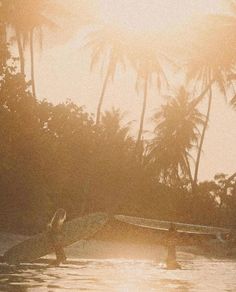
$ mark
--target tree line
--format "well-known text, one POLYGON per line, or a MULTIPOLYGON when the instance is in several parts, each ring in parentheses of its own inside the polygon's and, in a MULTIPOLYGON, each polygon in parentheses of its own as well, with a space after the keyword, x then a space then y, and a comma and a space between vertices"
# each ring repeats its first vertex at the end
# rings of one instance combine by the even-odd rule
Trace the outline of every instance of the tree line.
MULTIPOLYGON (((184 54, 184 62, 180 69, 185 72, 187 81, 186 85, 170 92, 170 99, 153 115, 153 123, 155 127, 152 138, 148 140, 142 139, 149 88, 154 83, 160 93, 163 87, 170 88, 165 66, 175 66, 173 58, 163 53, 163 43, 160 44, 156 37, 142 37, 100 27, 88 34, 86 47, 91 49, 91 69, 104 57, 107 64, 95 118, 82 107, 70 101, 55 105, 45 100, 37 99, 34 71, 34 35, 38 33, 40 42, 43 27, 54 29, 57 25, 49 17, 53 11, 48 0, 33 1, 25 0, 2 0, 0 8, 1 21, 0 26, 1 37, 0 108, 1 161, 0 167, 1 203, 1 228, 28 233, 36 232, 44 227, 48 218, 57 207, 64 207, 68 212, 69 218, 96 211, 105 211, 111 213, 120 213, 193 223, 227 226, 235 225, 236 198, 235 193, 235 174, 229 177, 224 174, 217 175, 214 180, 198 183, 198 172, 202 150, 211 111, 212 99, 219 96, 218 89, 224 95, 228 95, 235 79, 235 15, 210 15, 200 21, 184 54), (114 80, 118 66, 129 66, 137 75, 135 87, 143 92, 143 106, 140 115, 140 123, 137 139, 130 135, 130 124, 124 124, 122 112, 118 109, 103 112, 103 103, 107 87, 114 80), (28 83, 25 77, 25 58, 24 51, 28 44, 30 51, 31 79, 28 83), (16 43, 18 50, 18 58, 12 58, 9 34, 16 43), (199 105, 203 100, 207 100, 208 105, 206 113, 200 112, 199 105)), ((236 11, 236 1, 230 1, 232 12, 236 11)), ((66 13, 62 7, 57 7, 61 17, 66 13)), ((230 103, 235 107, 235 97, 230 96, 230 103)))

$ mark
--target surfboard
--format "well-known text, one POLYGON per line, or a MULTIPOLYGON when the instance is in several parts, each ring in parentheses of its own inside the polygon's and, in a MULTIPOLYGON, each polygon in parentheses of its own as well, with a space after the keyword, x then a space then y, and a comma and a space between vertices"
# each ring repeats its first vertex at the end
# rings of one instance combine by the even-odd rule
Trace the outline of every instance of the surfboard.
MULTIPOLYGON (((53 246, 52 246, 48 232, 43 232, 28 239, 14 246, 5 252, 3 258, 5 262, 11 264, 15 264, 31 262, 41 257, 54 252, 53 246)), ((108 215, 104 213, 94 213, 84 217, 80 217, 64 223, 62 230, 62 243, 64 247, 68 246, 80 240, 88 238, 92 236, 107 223, 108 219, 108 215)))
POLYGON ((178 222, 164 221, 153 219, 148 219, 144 218, 136 217, 121 215, 115 215, 114 218, 119 221, 129 224, 145 228, 160 230, 165 230, 166 232, 169 228, 171 224, 174 224, 178 232, 207 235, 227 234, 231 231, 229 229, 225 228, 209 226, 199 225, 180 223, 178 222))

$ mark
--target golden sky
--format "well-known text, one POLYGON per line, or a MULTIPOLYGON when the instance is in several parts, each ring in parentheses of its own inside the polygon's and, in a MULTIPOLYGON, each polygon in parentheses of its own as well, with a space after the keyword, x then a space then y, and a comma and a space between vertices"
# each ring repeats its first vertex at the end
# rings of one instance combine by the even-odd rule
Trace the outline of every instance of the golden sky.
MULTIPOLYGON (((39 97, 46 98, 54 102, 60 102, 68 98, 81 105, 85 105, 88 111, 95 112, 102 85, 102 77, 99 71, 90 72, 90 52, 82 49, 82 41, 84 34, 81 30, 65 43, 57 44, 44 49, 41 55, 37 57, 36 76, 39 97)), ((74 13, 80 13, 81 2, 88 4, 89 9, 94 8, 97 18, 109 26, 120 26, 125 29, 146 32, 155 31, 156 27, 163 32, 187 26, 193 17, 208 13, 223 13, 225 9, 221 0, 85 0, 68 0, 74 13)), ((236 112, 227 107, 221 95, 214 100, 210 124, 204 144, 204 152, 200 169, 200 179, 212 178, 215 173, 222 172, 230 174, 235 171, 236 161, 235 149, 236 141, 236 112)), ((108 87, 103 109, 109 109, 113 106, 118 107, 127 112, 127 120, 133 120, 133 134, 138 126, 142 102, 142 94, 137 97, 135 89, 135 75, 128 70, 124 73, 118 72, 113 84, 108 87)), ((153 88, 150 95, 146 117, 145 131, 152 131, 152 126, 150 120, 153 113, 164 101, 153 88)))
POLYGON ((220 11, 222 7, 222 1, 212 0, 138 0, 98 0, 102 16, 104 21, 110 24, 114 22, 127 28, 130 28, 135 30, 154 31, 159 27, 165 30, 176 25, 184 25, 192 16, 199 15, 203 13, 214 13, 220 11))

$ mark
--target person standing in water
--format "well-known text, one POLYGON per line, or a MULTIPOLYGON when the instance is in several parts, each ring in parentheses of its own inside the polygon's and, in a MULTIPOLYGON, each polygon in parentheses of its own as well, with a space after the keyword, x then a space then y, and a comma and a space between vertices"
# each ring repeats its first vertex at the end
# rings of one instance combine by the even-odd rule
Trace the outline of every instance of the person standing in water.
POLYGON ((49 224, 48 225, 48 233, 49 231, 50 240, 52 244, 56 255, 56 259, 54 263, 52 264, 59 265, 66 261, 66 256, 63 248, 61 231, 63 224, 66 219, 66 212, 65 210, 61 208, 56 211, 49 224))
POLYGON ((167 269, 180 269, 181 267, 179 263, 177 262, 176 257, 176 241, 178 234, 176 227, 173 223, 171 223, 168 231, 167 244, 167 254, 166 265, 167 269))
POLYGON ((227 256, 232 256, 233 252, 233 248, 235 248, 236 246, 236 233, 234 229, 231 229, 229 233, 229 235, 228 233, 226 238, 227 246, 227 256))

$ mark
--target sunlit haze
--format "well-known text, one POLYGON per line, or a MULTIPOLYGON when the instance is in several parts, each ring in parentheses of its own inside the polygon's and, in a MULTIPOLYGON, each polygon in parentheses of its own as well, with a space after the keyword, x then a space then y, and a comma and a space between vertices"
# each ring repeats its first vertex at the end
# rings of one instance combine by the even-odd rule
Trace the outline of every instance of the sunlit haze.
MULTIPOLYGON (((81 105, 85 106, 88 111, 95 113, 104 75, 100 75, 100 69, 90 72, 90 51, 83 48, 83 39, 88 29, 75 32, 75 28, 67 27, 73 31, 72 37, 65 43, 60 43, 45 49, 37 58, 36 74, 38 81, 38 97, 47 98, 51 101, 57 103, 69 98, 81 105)), ((191 19, 209 13, 224 13, 228 9, 223 5, 225 1, 209 0, 170 0, 166 1, 148 0, 137 1, 131 0, 102 0, 94 1, 90 0, 89 5, 97 11, 97 21, 111 27, 119 27, 123 30, 146 34, 158 30, 162 35, 183 29, 191 23, 191 19)), ((216 172, 224 172, 230 174, 235 171, 236 159, 233 146, 236 142, 236 129, 230 125, 236 125, 236 113, 226 105, 222 97, 215 99, 206 138, 204 142, 202 161, 199 174, 201 180, 212 178, 216 172)), ((142 104, 142 93, 137 97, 135 89, 135 74, 128 68, 125 73, 118 70, 114 82, 108 86, 104 103, 103 110, 118 107, 127 112, 126 121, 132 120, 132 133, 136 136, 142 104)), ((151 88, 144 128, 147 136, 152 129, 151 117, 153 113, 165 100, 159 96, 156 90, 151 88)), ((80 11, 79 1, 70 0, 74 13, 79 15, 80 11)))
POLYGON ((236 291, 236 51, 236 0, 0 0, 0 251, 0 291, 115 291, 119 292, 152 291, 236 291))
POLYGON ((99 0, 98 2, 100 6, 101 16, 104 22, 110 25, 114 24, 132 30, 144 32, 156 31, 160 29, 165 31, 180 25, 186 25, 192 18, 203 14, 201 13, 216 13, 221 11, 222 5, 222 1, 202 0, 168 0, 164 1, 160 0, 151 0, 147 1, 143 0, 138 1, 132 0, 127 1, 123 0, 113 1, 115 0, 99 0))

